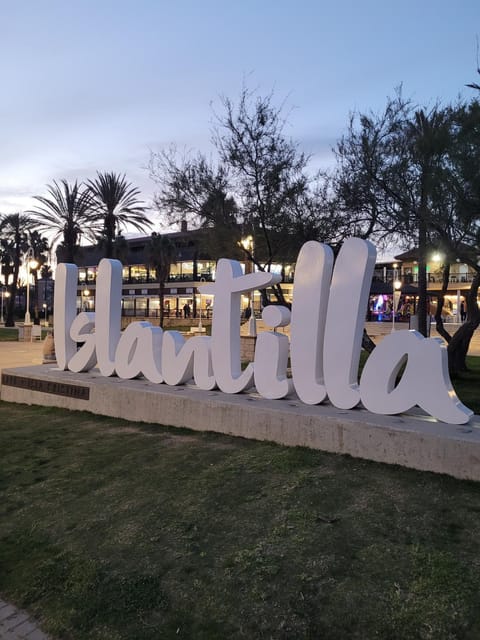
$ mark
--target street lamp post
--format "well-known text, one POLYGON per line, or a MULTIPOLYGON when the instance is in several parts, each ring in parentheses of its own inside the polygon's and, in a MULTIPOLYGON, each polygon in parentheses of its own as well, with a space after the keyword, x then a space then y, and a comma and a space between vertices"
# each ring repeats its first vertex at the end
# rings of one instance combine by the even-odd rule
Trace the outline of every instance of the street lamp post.
MULTIPOLYGON (((198 332, 201 333, 204 331, 202 324, 202 297, 201 288, 199 291, 199 317, 198 332)), ((205 282, 205 278, 201 277, 199 282, 204 283, 205 282)))
POLYGON ((397 265, 394 263, 394 270, 393 275, 394 277, 393 282, 392 319, 392 327, 391 332, 393 333, 395 330, 395 316, 397 311, 400 298, 401 294, 401 288, 402 284, 398 277, 397 265))
POLYGON ((87 305, 87 309, 89 307, 88 300, 90 295, 90 291, 86 288, 82 288, 81 291, 81 312, 85 311, 85 305, 87 305))
POLYGON ((37 265, 37 262, 34 258, 34 253, 33 248, 29 246, 24 256, 24 261, 26 268, 26 309, 24 323, 26 325, 30 325, 31 321, 29 309, 30 299, 30 269, 35 269, 37 265))
MULTIPOLYGON (((255 316, 254 309, 254 291, 250 291, 250 315, 248 329, 248 335, 251 337, 256 337, 257 333, 255 316)), ((252 273, 254 268, 253 258, 254 252, 254 243, 253 238, 251 235, 241 240, 241 243, 245 250, 249 251, 252 258, 252 273)))
POLYGON ((48 308, 46 303, 43 303, 44 315, 45 313, 44 324, 46 328, 47 326, 47 310, 48 308))

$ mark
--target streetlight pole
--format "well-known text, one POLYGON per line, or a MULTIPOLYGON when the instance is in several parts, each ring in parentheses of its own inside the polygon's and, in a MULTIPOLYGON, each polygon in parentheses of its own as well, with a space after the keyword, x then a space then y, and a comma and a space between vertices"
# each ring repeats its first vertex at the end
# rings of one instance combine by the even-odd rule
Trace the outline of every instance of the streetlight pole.
MULTIPOLYGON (((198 332, 201 333, 204 331, 202 324, 202 296, 201 289, 199 289, 199 317, 198 332)), ((201 277, 199 282, 204 283, 205 282, 205 278, 201 277)))
POLYGON ((35 269, 37 265, 34 255, 33 249, 30 245, 24 255, 24 260, 26 267, 26 310, 24 322, 25 325, 30 325, 31 321, 29 309, 30 299, 30 270, 31 268, 35 269))
POLYGON ((395 330, 395 317, 399 302, 401 294, 401 286, 402 284, 400 280, 398 280, 398 275, 397 266, 398 265, 394 264, 393 281, 392 287, 393 287, 392 312, 392 327, 391 332, 393 333, 395 330))
MULTIPOLYGON (((250 315, 248 329, 248 335, 251 337, 256 337, 257 335, 256 322, 254 310, 254 292, 253 289, 250 293, 250 315)), ((253 259, 254 253, 254 241, 251 235, 246 238, 241 240, 241 243, 245 250, 249 251, 252 259, 252 264, 251 268, 253 273, 254 267, 253 259)))
POLYGON ((81 307, 80 312, 81 312, 85 311, 85 307, 87 308, 86 310, 89 311, 89 302, 90 290, 84 286, 80 291, 81 295, 81 307))

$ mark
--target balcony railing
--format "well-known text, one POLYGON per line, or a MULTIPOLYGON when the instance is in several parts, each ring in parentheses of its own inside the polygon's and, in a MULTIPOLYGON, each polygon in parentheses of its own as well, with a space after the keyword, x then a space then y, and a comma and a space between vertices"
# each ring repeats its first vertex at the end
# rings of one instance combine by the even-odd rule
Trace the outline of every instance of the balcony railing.
MULTIPOLYGON (((196 278, 194 278, 193 274, 170 274, 166 281, 167 283, 194 282, 210 282, 214 281, 213 274, 198 274, 196 278)), ((154 278, 146 276, 135 276, 131 277, 122 277, 122 285, 149 284, 157 285, 157 280, 154 278)), ((78 279, 78 286, 88 287, 89 286, 95 286, 96 280, 92 279, 87 281, 84 279, 78 279)), ((283 277, 282 284, 292 284, 294 280, 294 274, 283 277)))

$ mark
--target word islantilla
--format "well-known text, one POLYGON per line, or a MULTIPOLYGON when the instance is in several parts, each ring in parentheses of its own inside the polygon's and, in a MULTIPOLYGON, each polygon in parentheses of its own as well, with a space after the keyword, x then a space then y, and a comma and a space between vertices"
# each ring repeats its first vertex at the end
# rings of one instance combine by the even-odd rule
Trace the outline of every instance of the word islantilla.
POLYGON ((130 379, 142 375, 152 382, 178 386, 192 379, 201 390, 218 388, 225 393, 239 393, 255 385, 259 394, 268 399, 280 399, 295 391, 302 402, 313 406, 327 399, 340 409, 352 409, 360 403, 372 413, 393 414, 404 412, 417 405, 434 417, 447 423, 464 424, 473 413, 458 400, 449 378, 446 349, 441 340, 424 337, 416 331, 400 331, 386 336, 369 357, 358 382, 358 372, 365 313, 377 251, 370 242, 353 237, 345 241, 335 263, 331 247, 314 241, 307 242, 300 251, 296 264, 291 311, 284 307, 270 305, 263 310, 264 321, 273 328, 290 324, 290 337, 272 331, 260 332, 256 342, 254 359, 242 372, 240 354, 241 294, 278 283, 280 276, 261 272, 243 275, 240 262, 221 258, 217 264, 216 281, 202 286, 200 291, 214 296, 211 336, 196 336, 187 340, 177 331, 165 331, 146 322, 133 322, 121 333, 122 264, 116 260, 103 259, 99 264, 96 288, 96 311, 77 314, 76 304, 78 268, 71 264, 60 264, 57 269, 54 310, 55 347, 58 367, 80 373, 97 366, 102 375, 130 379), (287 377, 287 366, 290 355, 292 378, 287 377), (397 376, 404 365, 404 370, 397 384, 397 376))

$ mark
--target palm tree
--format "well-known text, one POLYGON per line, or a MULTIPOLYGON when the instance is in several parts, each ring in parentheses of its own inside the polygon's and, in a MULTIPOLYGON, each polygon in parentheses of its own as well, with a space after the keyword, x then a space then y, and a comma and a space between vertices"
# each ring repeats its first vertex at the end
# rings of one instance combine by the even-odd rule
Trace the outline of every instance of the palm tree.
POLYGON ((15 303, 18 286, 18 280, 20 267, 22 259, 22 255, 28 247, 28 232, 34 223, 28 215, 17 213, 15 214, 6 214, 0 216, 0 234, 2 249, 2 257, 7 268, 6 272, 12 275, 10 286, 8 285, 10 296, 8 300, 5 326, 14 326, 14 315, 15 303))
POLYGON ((52 281, 53 271, 50 264, 44 264, 40 267, 40 275, 43 282, 43 300, 42 305, 45 304, 47 305, 47 309, 53 306, 53 283, 52 281))
POLYGON ((155 268, 156 280, 159 286, 159 325, 163 328, 164 316, 164 306, 165 284, 169 277, 171 264, 176 260, 176 248, 174 244, 169 238, 153 232, 150 237, 150 241, 147 246, 147 258, 149 267, 155 268))
POLYGON ((140 191, 127 182, 125 175, 116 174, 112 172, 97 172, 97 179, 88 181, 88 186, 94 202, 97 222, 101 222, 103 226, 100 237, 101 242, 105 247, 105 257, 110 258, 114 257, 114 248, 115 238, 123 228, 130 226, 139 231, 143 231, 151 225, 145 214, 146 208, 141 200, 139 200, 140 191))
POLYGON ((63 253, 62 259, 70 263, 74 263, 82 232, 93 239, 95 232, 95 222, 92 211, 93 201, 90 191, 76 182, 72 186, 63 178, 60 185, 54 180, 52 185, 48 185, 49 196, 34 196, 41 206, 29 212, 37 228, 54 232, 52 244, 59 242, 63 253))
POLYGON ((128 258, 129 251, 129 247, 128 243, 126 239, 123 235, 119 234, 115 238, 113 246, 113 257, 123 263, 127 262, 128 258))
POLYGON ((38 273, 48 261, 49 247, 47 239, 36 230, 28 232, 28 244, 33 250, 33 256, 37 264, 35 268, 30 270, 33 276, 34 282, 34 290, 35 294, 34 301, 34 323, 39 325, 40 319, 40 307, 38 281, 38 273))

